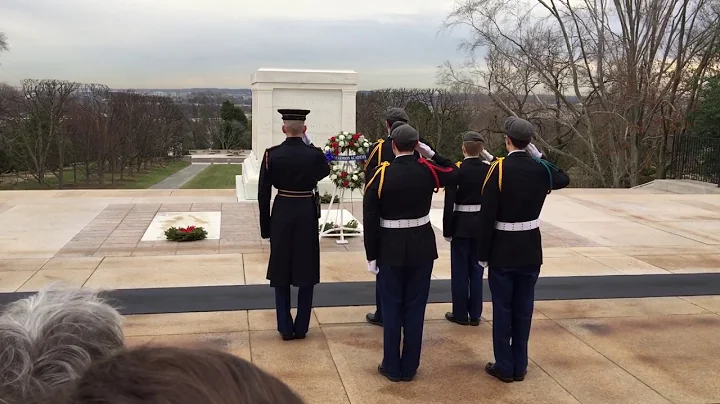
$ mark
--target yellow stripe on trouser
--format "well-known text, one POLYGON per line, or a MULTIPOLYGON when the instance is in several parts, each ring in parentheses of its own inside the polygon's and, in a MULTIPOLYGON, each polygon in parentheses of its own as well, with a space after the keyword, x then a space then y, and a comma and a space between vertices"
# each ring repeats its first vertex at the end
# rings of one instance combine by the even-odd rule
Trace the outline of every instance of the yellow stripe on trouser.
POLYGON ((378 191, 378 198, 380 198, 383 184, 384 182, 384 176, 385 168, 391 164, 388 162, 382 162, 379 167, 378 169, 370 180, 367 184, 365 188, 365 192, 367 192, 367 190, 373 182, 378 175, 380 175, 380 181, 378 191))
POLYGON ((502 189, 502 162, 504 158, 498 158, 491 166, 485 179, 483 183, 482 189, 481 193, 485 193, 484 192, 485 187, 496 167, 498 167, 498 173, 499 175, 498 184, 500 192, 502 189))

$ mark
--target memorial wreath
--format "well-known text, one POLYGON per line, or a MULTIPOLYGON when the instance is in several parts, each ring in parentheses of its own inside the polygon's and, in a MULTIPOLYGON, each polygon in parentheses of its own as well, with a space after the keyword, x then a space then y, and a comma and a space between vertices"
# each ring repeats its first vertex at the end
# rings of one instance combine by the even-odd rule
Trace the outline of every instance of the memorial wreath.
POLYGON ((358 133, 340 132, 338 135, 331 137, 324 147, 324 150, 326 159, 331 166, 331 171, 330 178, 337 187, 348 189, 362 189, 364 185, 364 168, 368 150, 372 144, 363 135, 358 133))
POLYGON ((189 226, 183 228, 171 227, 165 231, 166 240, 181 242, 202 240, 206 238, 208 233, 203 227, 189 226))

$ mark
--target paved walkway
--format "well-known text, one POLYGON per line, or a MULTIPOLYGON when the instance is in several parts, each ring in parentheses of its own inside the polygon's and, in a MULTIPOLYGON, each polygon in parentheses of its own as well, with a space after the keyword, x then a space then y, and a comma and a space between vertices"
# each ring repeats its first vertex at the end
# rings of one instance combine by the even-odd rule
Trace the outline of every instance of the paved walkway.
POLYGON ((127 344, 131 346, 148 343, 187 346, 208 346, 225 350, 249 360, 277 376, 297 391, 310 404, 441 403, 556 404, 562 403, 611 404, 720 403, 720 384, 713 369, 720 369, 720 315, 720 297, 712 296, 633 299, 550 301, 537 302, 529 346, 530 366, 526 380, 521 383, 504 384, 486 375, 483 369, 486 362, 493 361, 492 340, 492 305, 485 304, 482 324, 478 327, 464 327, 448 323, 443 317, 450 304, 430 304, 427 309, 421 364, 416 380, 411 383, 391 383, 376 373, 382 354, 382 329, 364 322, 364 316, 372 307, 332 307, 315 309, 307 339, 285 342, 277 334, 274 310, 169 314, 128 316, 125 326, 127 344))
POLYGON ((177 189, 181 187, 209 166, 209 164, 194 163, 189 166, 168 177, 162 181, 150 187, 150 189, 177 189))

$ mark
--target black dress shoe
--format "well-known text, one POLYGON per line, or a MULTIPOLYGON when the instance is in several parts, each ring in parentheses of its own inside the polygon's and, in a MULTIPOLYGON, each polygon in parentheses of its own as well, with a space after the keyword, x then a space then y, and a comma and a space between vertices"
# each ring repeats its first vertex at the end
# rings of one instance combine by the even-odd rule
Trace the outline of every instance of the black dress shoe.
POLYGON ((511 383, 515 380, 511 377, 505 377, 499 373, 500 372, 496 369, 495 364, 491 363, 488 363, 485 367, 485 369, 486 373, 494 377, 503 382, 507 383, 511 383))
POLYGON ((471 319, 469 323, 472 326, 479 326, 481 321, 480 319, 471 319))
POLYGON ((378 373, 385 377, 392 382, 397 382, 401 381, 401 378, 399 377, 394 377, 389 375, 385 370, 382 364, 378 365, 378 373))
POLYGON ((306 338, 306 334, 295 334, 294 339, 296 339, 301 340, 306 338))
POLYGON ((283 340, 285 341, 289 341, 295 339, 295 336, 291 334, 289 335, 285 334, 281 334, 283 340))
POLYGON ((449 312, 448 311, 445 315, 446 320, 450 321, 450 322, 465 326, 469 325, 470 323, 466 320, 461 320, 454 317, 453 313, 449 312))
POLYGON ((515 375, 513 378, 513 380, 517 382, 521 382, 524 381, 526 374, 527 376, 527 371, 526 371, 521 375, 515 375))
POLYGON ((416 374, 416 372, 409 376, 402 375, 401 380, 403 382, 409 382, 413 381, 414 378, 416 374))
POLYGON ((367 314, 366 315, 366 319, 368 323, 379 326, 383 327, 383 323, 382 320, 378 320, 375 314, 376 313, 369 313, 367 314))

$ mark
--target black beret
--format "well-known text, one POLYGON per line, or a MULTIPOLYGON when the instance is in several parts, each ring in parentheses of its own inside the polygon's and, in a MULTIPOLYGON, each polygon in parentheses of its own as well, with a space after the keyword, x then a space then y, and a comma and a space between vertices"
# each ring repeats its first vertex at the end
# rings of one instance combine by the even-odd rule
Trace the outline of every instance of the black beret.
POLYGON ((399 126, 391 132, 390 136, 393 141, 401 142, 403 143, 408 142, 419 141, 419 133, 413 127, 408 124, 399 125, 399 126))
POLYGON ((505 132, 508 137, 521 141, 531 141, 534 133, 534 129, 532 124, 526 120, 514 116, 510 116, 505 121, 505 132))
POLYGON ((466 131, 462 136, 462 140, 465 142, 476 141, 485 142, 486 140, 485 136, 484 136, 477 132, 473 131, 466 131))
POLYGON ((386 120, 397 121, 402 121, 407 122, 409 119, 407 114, 404 109, 395 107, 391 108, 389 108, 386 112, 386 120))

